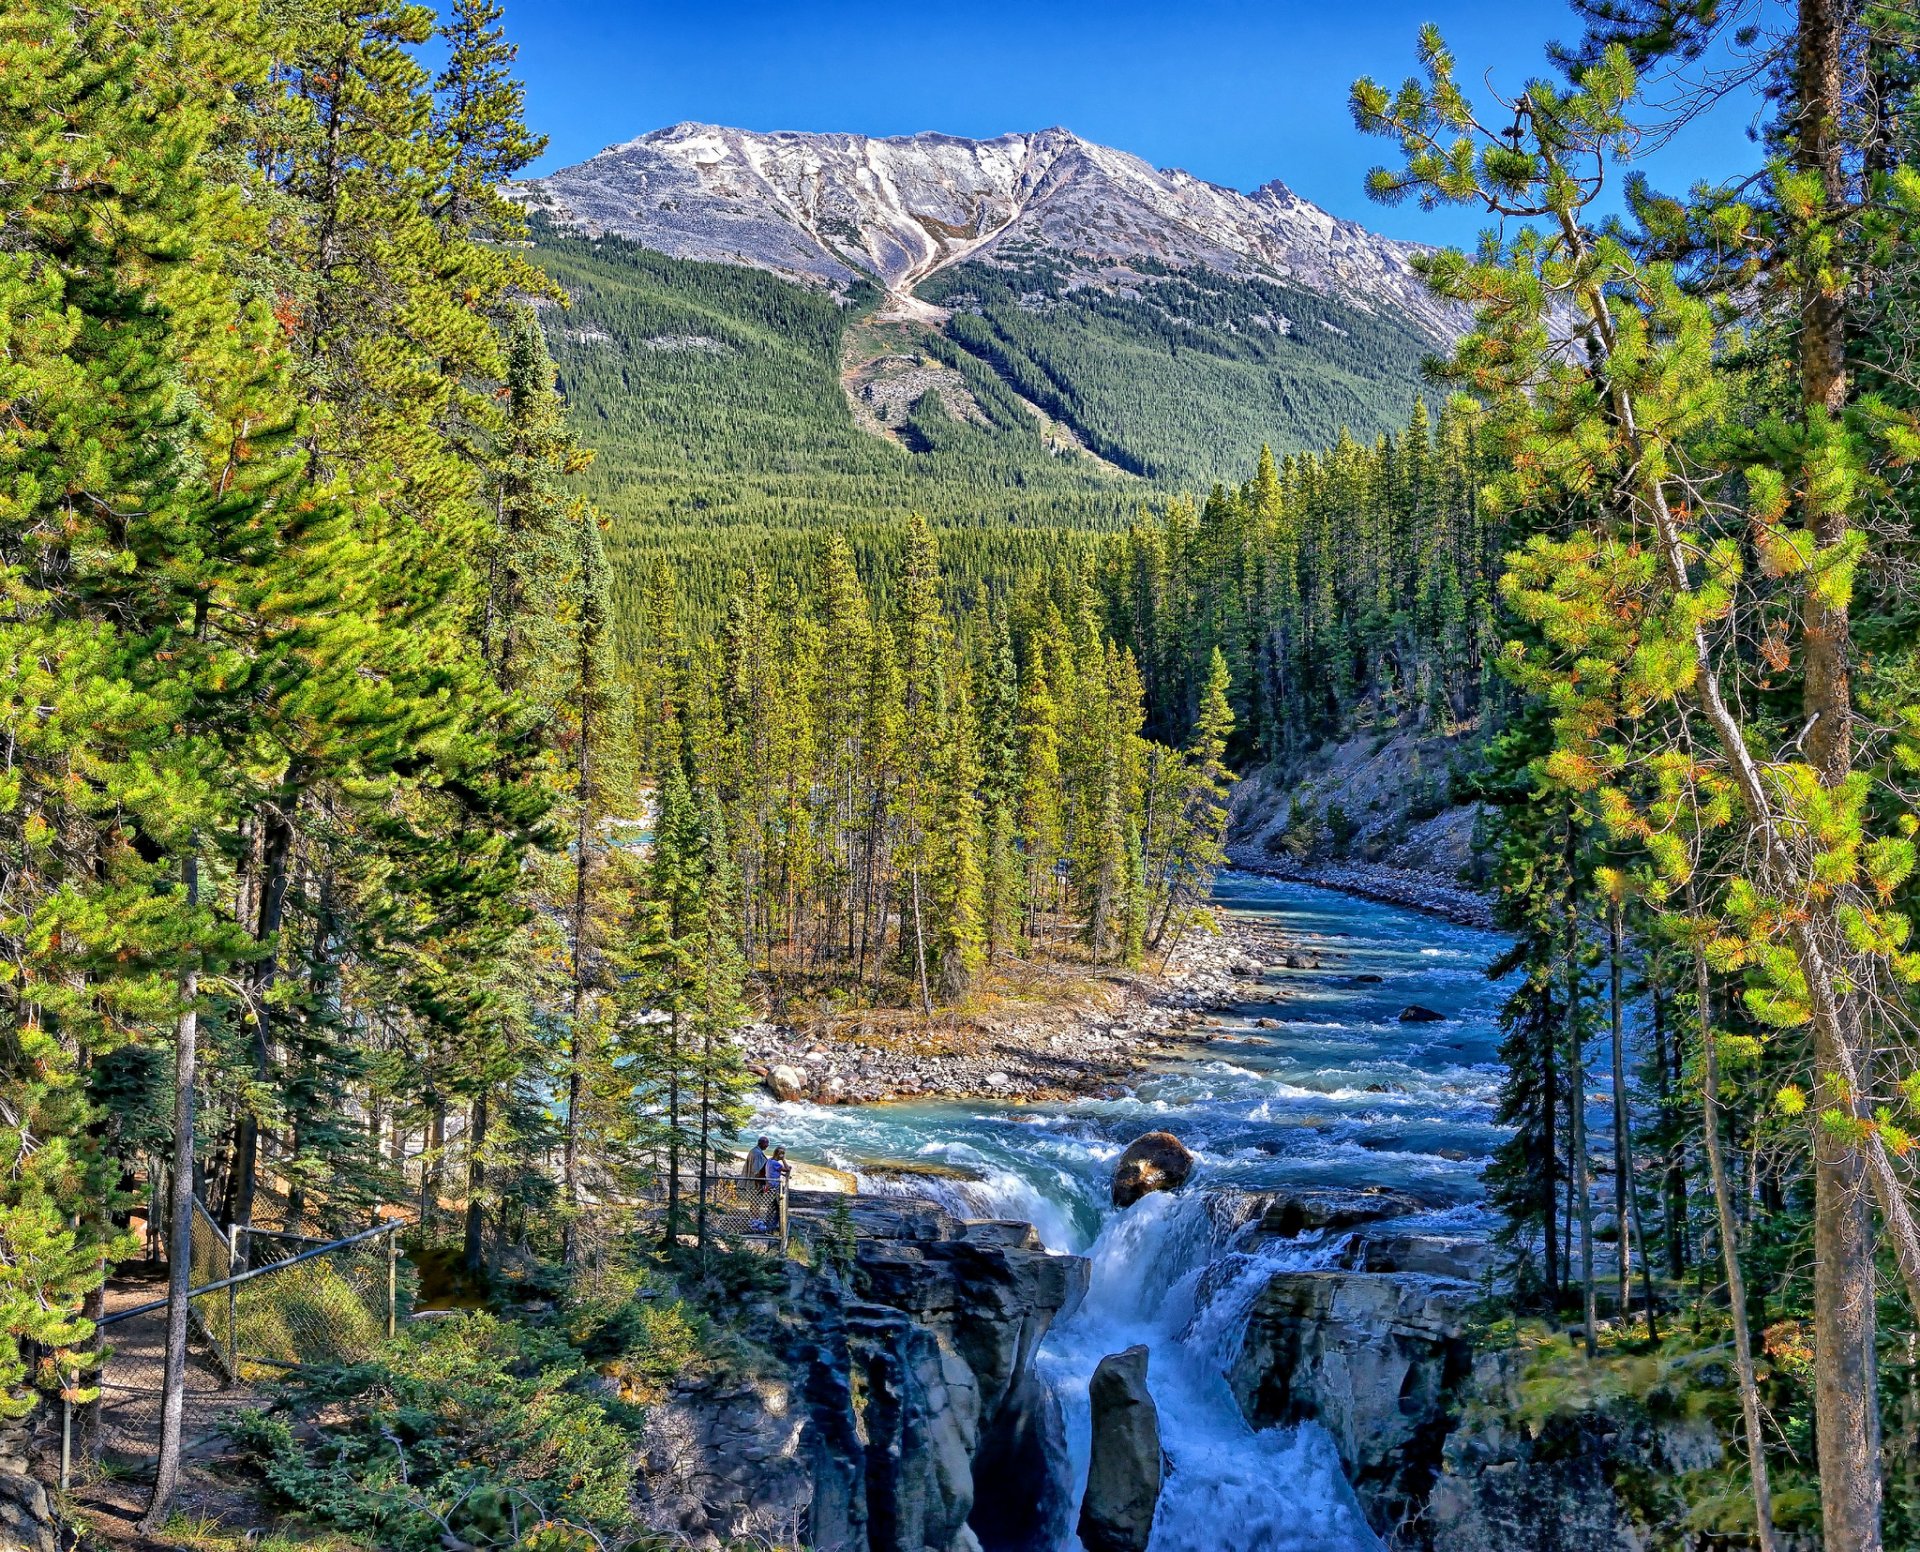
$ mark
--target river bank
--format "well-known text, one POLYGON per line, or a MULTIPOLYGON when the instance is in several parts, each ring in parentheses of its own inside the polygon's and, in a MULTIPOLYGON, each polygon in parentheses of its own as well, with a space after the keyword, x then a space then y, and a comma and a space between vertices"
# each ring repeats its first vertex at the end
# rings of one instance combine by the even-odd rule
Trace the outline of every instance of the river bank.
POLYGON ((1205 1016, 1259 995, 1271 1000, 1272 989, 1256 985, 1267 970, 1318 959, 1269 923, 1228 915, 1215 932, 1191 931, 1161 966, 1129 971, 1086 971, 1030 981, 1017 994, 981 1000, 975 1007, 942 1011, 929 1020, 912 1013, 882 1012, 791 1021, 760 1021, 749 1027, 741 1041, 748 1066, 776 1098, 837 1105, 920 1098, 990 1098, 1017 1102, 1117 1095, 1146 1066, 1176 1050, 1205 1016))
POLYGON ((1490 931, 1494 926, 1491 902, 1486 895, 1434 872, 1379 863, 1297 862, 1245 843, 1227 847, 1234 867, 1257 875, 1330 889, 1362 899, 1421 912, 1463 926, 1490 931))

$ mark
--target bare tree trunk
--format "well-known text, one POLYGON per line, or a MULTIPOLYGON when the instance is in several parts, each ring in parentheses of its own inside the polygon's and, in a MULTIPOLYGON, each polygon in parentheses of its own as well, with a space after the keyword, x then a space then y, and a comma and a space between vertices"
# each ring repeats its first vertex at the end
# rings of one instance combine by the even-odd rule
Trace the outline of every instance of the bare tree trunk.
MULTIPOLYGON (((272 1061, 268 1000, 278 979, 279 956, 277 939, 285 919, 285 906, 294 837, 292 819, 282 804, 292 801, 290 797, 266 807, 262 814, 263 874, 254 933, 255 941, 272 945, 266 955, 249 970, 247 985, 249 1009, 254 1031, 254 1054, 258 1075, 264 1083, 271 1077, 272 1061)), ((225 1226, 241 1231, 236 1240, 236 1270, 244 1270, 250 1259, 250 1231, 257 1182, 260 1129, 257 1114, 251 1108, 241 1117, 235 1153, 234 1171, 225 1202, 225 1226)), ((289 772, 287 784, 290 790, 298 772, 289 772)))
POLYGON ((1630 1105, 1625 1073, 1621 975, 1622 925, 1619 901, 1613 901, 1609 915, 1609 954, 1612 1087, 1614 1107, 1616 1211, 1620 1226, 1619 1310, 1624 1323, 1630 1311, 1632 1244, 1639 1245, 1648 1340, 1659 1341, 1649 1253, 1641 1215, 1633 1149, 1630 1105), (1631 1223, 1632 1241, 1627 1235, 1631 1223))
POLYGON ((571 986, 566 1124, 564 1138, 562 1178, 563 1191, 562 1258, 566 1266, 574 1265, 576 1241, 575 1223, 580 1207, 579 1159, 581 1126, 580 1121, 587 1034, 585 1028, 587 987, 586 940, 590 877, 589 853, 592 785, 591 710, 585 703, 585 677, 589 666, 583 663, 580 751, 577 770, 574 898, 571 911, 571 986))
POLYGON ((680 1015, 677 1007, 669 1017, 668 1089, 668 1165, 667 1206, 664 1243, 669 1249, 676 1245, 679 1231, 680 1196, 680 1015))
POLYGON ((436 1093, 430 1099, 430 1114, 423 1145, 424 1152, 421 1173, 420 1223, 424 1230, 439 1213, 443 1175, 442 1162, 445 1144, 445 1128, 446 1112, 444 1103, 436 1093))
POLYGON ((1687 1190, 1683 1141, 1673 1117, 1674 1091, 1681 1071, 1675 1044, 1669 1037, 1665 988, 1656 978, 1653 985, 1652 1018, 1659 1074, 1658 1107, 1668 1138, 1662 1193, 1663 1230, 1667 1275, 1676 1282, 1684 1278, 1687 1265, 1686 1219, 1687 1215, 1687 1190))
POLYGON ((1629 1228, 1629 1190, 1628 1121, 1625 1071, 1621 971, 1620 964, 1622 931, 1619 902, 1610 900, 1608 918, 1609 1018, 1613 1145, 1613 1167, 1617 1232, 1617 1308, 1623 1323, 1630 1312, 1633 1249, 1638 1227, 1629 1228))
MULTIPOLYGON (((174 1134, 171 1167, 170 1224, 168 1238, 168 1296, 161 1427, 154 1485, 140 1527, 143 1534, 153 1537, 168 1517, 177 1488, 181 1461, 192 1261, 190 1250, 193 1219, 194 1136, 199 972, 197 963, 189 958, 179 974, 180 1011, 176 1023, 174 1134)), ((190 857, 182 862, 182 875, 189 907, 198 906, 198 859, 190 857)))
POLYGON ((1586 1064, 1579 1009, 1580 975, 1575 829, 1571 812, 1567 813, 1564 858, 1567 870, 1566 907, 1566 1027, 1570 1069, 1570 1120, 1571 1182, 1581 1241, 1582 1316, 1585 1351, 1589 1359, 1597 1354, 1596 1328, 1597 1320, 1593 1257, 1590 1164, 1586 1126, 1586 1064))
POLYGON ((1774 1552, 1774 1534, 1762 1419, 1748 1324, 1746 1288, 1738 1253, 1735 1222, 1721 1139, 1717 1045, 1710 1014, 1710 985, 1705 957, 1695 949, 1695 971, 1703 1065, 1703 1128, 1731 1311, 1737 1376, 1750 1461, 1750 1476, 1756 1514, 1756 1534, 1762 1552, 1774 1552))
POLYGON ((1550 1036, 1542 1042, 1543 1132, 1545 1142, 1541 1186, 1543 1202, 1542 1224, 1544 1281, 1548 1306, 1557 1322, 1564 1279, 1563 1247, 1571 1249, 1558 1233, 1559 1199, 1558 1141, 1559 1125, 1559 1074, 1555 1039, 1550 1036))
MULTIPOLYGON (((1815 1209, 1816 1431, 1826 1552, 1874 1552, 1882 1543, 1876 1374, 1875 1253, 1867 1163, 1859 1144, 1823 1125, 1814 1126, 1815 1209)), ((1831 238, 1848 193, 1842 160, 1843 8, 1839 0, 1800 0, 1795 69, 1796 160, 1820 178, 1831 238)), ((1827 788, 1838 787, 1852 772, 1849 603, 1817 585, 1803 589, 1803 709, 1809 719, 1806 755, 1827 788)), ((1846 300, 1843 286, 1820 265, 1810 265, 1800 301, 1799 356, 1802 400, 1810 415, 1838 416, 1846 404, 1846 300)), ((1858 1115, 1864 1100, 1858 1078, 1869 1065, 1861 999, 1838 991, 1840 1019, 1814 1022, 1814 1067, 1823 1084, 1822 1106, 1858 1115)), ((1818 555, 1825 557, 1849 540, 1848 507, 1831 500, 1814 504, 1808 515, 1818 555)), ((1845 940, 1822 933, 1830 952, 1845 940)))

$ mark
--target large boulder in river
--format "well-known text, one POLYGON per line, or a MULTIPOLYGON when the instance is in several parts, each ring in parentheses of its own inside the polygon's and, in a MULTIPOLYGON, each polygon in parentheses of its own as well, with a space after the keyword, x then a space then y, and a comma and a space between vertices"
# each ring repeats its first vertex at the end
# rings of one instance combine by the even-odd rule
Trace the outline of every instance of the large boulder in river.
POLYGON ((1417 1004, 1405 1007, 1398 1016, 1400 1023, 1430 1023, 1447 1021, 1447 1015, 1417 1004))
POLYGON ((1077 1527, 1078 1535, 1088 1552, 1144 1552, 1149 1540, 1162 1482, 1162 1461, 1156 1409, 1147 1387, 1148 1348, 1140 1344, 1101 1359, 1088 1385, 1092 1425, 1088 1480, 1077 1527))
POLYGON ((1151 1192, 1176 1190, 1190 1177, 1194 1164, 1193 1155, 1178 1138, 1165 1131, 1153 1131, 1135 1140, 1123 1154, 1116 1167, 1112 1184, 1112 1201, 1115 1207, 1124 1209, 1151 1192))

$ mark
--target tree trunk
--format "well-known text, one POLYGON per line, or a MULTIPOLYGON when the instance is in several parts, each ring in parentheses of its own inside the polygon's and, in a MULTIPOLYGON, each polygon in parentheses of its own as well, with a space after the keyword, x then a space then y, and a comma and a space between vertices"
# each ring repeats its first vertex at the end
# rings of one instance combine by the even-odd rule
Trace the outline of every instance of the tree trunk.
MULTIPOLYGON (((1882 1543, 1875 1357, 1874 1244, 1866 1160, 1859 1145, 1816 1123, 1814 1131, 1815 1213, 1816 1431, 1826 1552, 1874 1552, 1882 1543)), ((1819 218, 1833 239, 1848 194, 1842 156, 1843 18, 1841 0, 1801 0, 1796 45, 1794 123, 1797 163, 1819 177, 1826 208, 1819 218)), ((1803 710, 1809 719, 1806 756, 1827 788, 1838 787, 1851 772, 1851 701, 1848 603, 1816 585, 1802 589, 1803 710)), ((1800 302, 1799 361, 1802 399, 1809 416, 1838 416, 1846 405, 1846 299, 1840 278, 1809 264, 1800 302)), ((1863 1100, 1858 1080, 1869 1065, 1861 999, 1837 990, 1838 1020, 1815 1020, 1814 1063, 1822 1082, 1821 1108, 1859 1115, 1863 1100)), ((1838 500, 1815 503, 1808 515, 1819 557, 1848 540, 1849 512, 1838 500)), ((1822 932, 1829 953, 1845 944, 1838 934, 1822 932)))
POLYGON ((1737 1375, 1750 1460, 1750 1478, 1756 1513, 1756 1532, 1761 1552, 1774 1552, 1770 1487, 1764 1448, 1764 1435, 1748 1323, 1746 1292, 1738 1251, 1734 1216, 1720 1133, 1717 1045, 1710 1014, 1710 987, 1705 957, 1695 949, 1695 972, 1703 1066, 1703 1128, 1730 1302, 1737 1375))
POLYGON ((1542 1067, 1544 1152, 1541 1162, 1543 1265, 1546 1298, 1549 1310, 1559 1311, 1563 1287, 1561 1247, 1563 1243, 1558 1234, 1559 1201, 1558 1134, 1560 1120, 1558 1103, 1560 1078, 1557 1059, 1558 1036, 1549 1029, 1541 1050, 1542 1067))
POLYGON ((586 666, 583 662, 583 697, 579 760, 577 769, 574 897, 571 912, 571 986, 566 1124, 564 1138, 562 1180, 563 1191, 562 1260, 568 1267, 574 1264, 576 1242, 575 1223, 580 1207, 579 1157, 581 1132, 580 1117, 586 1049, 585 1013, 587 993, 586 940, 590 877, 589 851, 592 783, 590 712, 584 697, 586 666))
POLYGON ((932 1010, 928 979, 921 897, 921 882, 919 865, 916 860, 911 872, 911 889, 914 923, 916 966, 918 983, 924 1015, 930 1019, 932 1010))
MULTIPOLYGON (((140 1528, 144 1535, 155 1536, 168 1518, 177 1487, 181 1461, 192 1261, 190 1249, 193 1220, 195 1157, 194 1133, 199 973, 197 963, 189 957, 179 975, 180 1010, 176 1025, 175 1097, 168 1246, 168 1292, 161 1424, 155 1481, 140 1528)), ((181 865, 189 908, 198 906, 198 860, 189 856, 181 865)))
POLYGON ((1566 1023, 1570 1084, 1570 1114, 1571 1184, 1581 1243, 1582 1316, 1585 1351, 1589 1358, 1596 1356, 1596 1296, 1593 1261, 1590 1165, 1586 1127, 1585 1058, 1579 1011, 1580 974, 1575 829, 1571 813, 1567 814, 1564 857, 1567 873, 1566 896, 1566 1023))
POLYGON ((670 1250, 677 1242, 679 1227, 680 1197, 680 1068, 679 1011, 675 1009, 669 1018, 668 1086, 668 1169, 666 1223, 663 1240, 670 1250))
POLYGON ((1630 1310, 1631 1278, 1631 1245, 1639 1246, 1648 1341, 1659 1341, 1651 1272, 1651 1259, 1641 1216, 1633 1148, 1631 1113, 1625 1070, 1621 975, 1622 927, 1620 903, 1614 901, 1609 912, 1609 957, 1612 1084, 1614 1107, 1616 1211, 1620 1226, 1619 1311, 1624 1323, 1630 1310))
POLYGON ((1621 972, 1622 928, 1618 901, 1611 901, 1608 916, 1609 1018, 1613 1145, 1613 1167, 1617 1232, 1617 1308, 1623 1323, 1630 1309, 1633 1248, 1638 1226, 1630 1234, 1629 1193, 1630 1189, 1629 1128, 1625 1072, 1621 972))
POLYGON ((470 1106, 466 1141, 467 1163, 467 1201, 465 1215, 463 1255, 464 1264, 469 1275, 479 1275, 485 1268, 484 1204, 485 1178, 486 1174, 483 1152, 488 1122, 488 1101, 484 1093, 474 1097, 470 1106))
POLYGON ((429 1120, 423 1145, 424 1153, 421 1172, 420 1222, 423 1230, 437 1217, 441 1202, 446 1112, 445 1103, 435 1093, 430 1100, 429 1120))
POLYGON ((1652 1020, 1657 1059, 1659 1112, 1668 1135, 1662 1197, 1663 1231, 1667 1275, 1676 1282, 1684 1280, 1687 1264, 1686 1224, 1687 1212, 1686 1169, 1682 1136, 1674 1118, 1675 1089, 1679 1081, 1681 1065, 1669 1035, 1664 987, 1656 980, 1653 987, 1652 1020))
MULTIPOLYGON (((246 980, 247 998, 254 1029, 254 1055, 258 1077, 265 1083, 273 1075, 268 1000, 278 979, 278 935, 284 923, 294 829, 284 805, 292 799, 284 796, 281 802, 264 807, 261 818, 263 874, 254 933, 255 942, 269 946, 266 954, 249 969, 246 980)), ((250 1260, 249 1230, 252 1222, 257 1181, 260 1129, 257 1114, 250 1109, 240 1119, 232 1176, 225 1203, 224 1225, 237 1230, 235 1271, 244 1270, 250 1260)), ((290 790, 299 773, 290 770, 285 786, 290 790)))

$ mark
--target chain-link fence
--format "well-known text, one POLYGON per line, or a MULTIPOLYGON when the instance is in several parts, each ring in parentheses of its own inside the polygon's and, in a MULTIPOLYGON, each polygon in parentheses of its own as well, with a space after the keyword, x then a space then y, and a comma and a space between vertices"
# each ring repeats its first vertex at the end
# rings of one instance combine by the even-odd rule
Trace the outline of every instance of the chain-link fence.
POLYGON ((784 1251, 788 1242, 788 1201, 786 1180, 770 1181, 765 1177, 713 1174, 703 1176, 696 1172, 681 1175, 676 1193, 671 1177, 661 1177, 648 1187, 640 1202, 624 1210, 651 1218, 657 1232, 664 1235, 669 1214, 675 1218, 674 1230, 679 1237, 718 1242, 729 1248, 777 1248, 784 1251))
POLYGON ((217 1291, 195 1295, 189 1304, 194 1324, 231 1380, 246 1381, 305 1364, 352 1361, 370 1354, 381 1339, 393 1334, 399 1317, 397 1222, 334 1241, 276 1231, 222 1230, 196 1199, 192 1235, 193 1287, 217 1291))
MULTIPOLYGON (((183 1446, 190 1451, 216 1438, 229 1415, 261 1405, 256 1383, 305 1364, 353 1362, 368 1357, 405 1316, 395 1221, 333 1242, 274 1231, 224 1231, 195 1199, 191 1244, 190 1342, 184 1384, 183 1446)), ((62 1487, 76 1475, 138 1471, 157 1456, 164 1393, 167 1309, 163 1281, 121 1286, 98 1321, 104 1358, 95 1402, 65 1404, 63 1418, 62 1487)))

